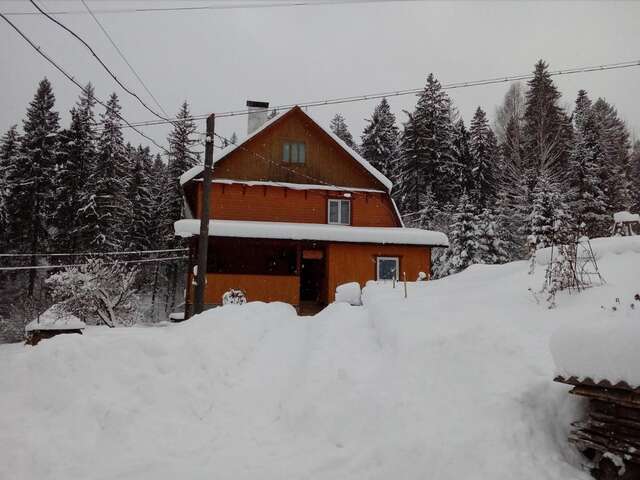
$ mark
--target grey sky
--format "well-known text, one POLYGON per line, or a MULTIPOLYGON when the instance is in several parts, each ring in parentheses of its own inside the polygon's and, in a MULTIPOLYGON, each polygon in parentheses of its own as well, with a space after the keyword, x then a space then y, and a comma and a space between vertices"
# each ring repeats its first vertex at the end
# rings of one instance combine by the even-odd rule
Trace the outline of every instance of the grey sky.
MULTIPOLYGON (((536 59, 544 58, 553 69, 640 59, 640 2, 410 2, 398 3, 127 14, 100 14, 99 18, 166 110, 173 116, 184 98, 188 100, 195 114, 244 108, 245 99, 264 100, 277 104, 420 87, 430 71, 443 83, 531 72, 536 59)), ((68 111, 78 96, 78 89, 39 57, 4 21, 0 27, 0 128, 3 132, 13 123, 20 122, 42 76, 51 79, 64 123, 68 122, 68 111)), ((11 19, 82 83, 91 81, 102 99, 115 90, 121 99, 124 116, 131 121, 150 120, 154 117, 118 88, 80 43, 42 16, 19 16, 11 19)), ((615 105, 635 136, 640 137, 640 67, 555 78, 567 106, 573 103, 578 89, 585 88, 593 99, 602 96, 615 105)), ((86 39, 121 80, 146 99, 145 93, 89 15, 65 15, 58 18, 86 39)), ((502 84, 449 91, 467 124, 478 104, 492 115, 508 86, 502 84)), ((327 126, 335 112, 342 112, 357 139, 377 100, 315 108, 309 111, 327 126)), ((212 4, 208 2, 123 2, 94 0, 88 3, 94 9, 131 7, 212 4)), ((236 130, 242 138, 246 129, 246 118, 219 119, 216 130, 227 136, 236 130)), ((406 117, 400 111, 414 107, 414 96, 389 99, 399 121, 406 117)), ((39 2, 47 10, 83 9, 81 2, 48 0, 39 2)), ((28 1, 0 1, 2 12, 33 10, 28 1)), ((165 126, 146 127, 144 131, 163 145, 168 130, 165 126)), ((149 143, 131 131, 126 138, 134 143, 149 143)))

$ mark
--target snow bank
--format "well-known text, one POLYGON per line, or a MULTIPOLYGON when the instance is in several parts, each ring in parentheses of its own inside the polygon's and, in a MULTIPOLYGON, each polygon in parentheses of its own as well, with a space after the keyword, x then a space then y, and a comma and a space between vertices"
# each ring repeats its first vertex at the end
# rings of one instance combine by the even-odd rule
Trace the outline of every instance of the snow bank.
POLYGON ((527 261, 498 266, 475 266, 443 280, 409 283, 407 300, 402 286, 371 282, 364 290, 362 307, 336 302, 314 317, 298 317, 292 307, 281 303, 232 305, 210 310, 181 324, 169 324, 162 328, 87 328, 84 335, 57 336, 34 349, 18 345, 0 345, 0 479, 139 479, 172 480, 176 478, 233 480, 298 478, 354 480, 402 479, 587 480, 590 476, 581 470, 582 459, 566 440, 570 422, 580 418, 581 401, 567 393, 569 387, 552 382, 555 368, 549 349, 549 338, 559 327, 583 324, 585 318, 619 298, 628 298, 637 289, 640 255, 628 253, 604 256, 599 265, 608 284, 574 295, 560 294, 556 310, 537 304, 527 287, 543 283, 544 268, 529 277, 527 261))
MULTIPOLYGON (((386 244, 421 245, 436 246, 448 246, 448 238, 444 233, 413 228, 391 227, 359 227, 323 224, 221 220, 209 220, 209 236, 244 238, 258 238, 353 242, 386 244)), ((175 235, 187 238, 200 233, 200 219, 183 219, 174 223, 175 235)))
MULTIPOLYGON (((607 237, 591 239, 590 242, 596 260, 599 260, 609 254, 621 255, 627 253, 640 253, 640 236, 627 236, 625 237, 607 237)), ((536 251, 536 263, 540 265, 548 265, 551 257, 552 249, 550 246, 536 251)), ((578 254, 583 256, 587 254, 588 244, 582 243, 579 248, 578 254)), ((554 247, 553 251, 554 255, 557 255, 558 250, 554 247)))
MULTIPOLYGON (((564 327, 554 334, 550 342, 551 350, 558 374, 566 378, 573 376, 582 379, 589 377, 596 382, 607 380, 613 384, 623 381, 633 387, 640 387, 640 315, 625 315, 624 310, 615 313, 601 314, 597 318, 564 327)), ((629 308, 623 304, 622 309, 629 308)), ((640 291, 640 281, 638 287, 640 291)))
POLYGON ((352 282, 345 284, 340 285, 336 288, 335 297, 335 301, 347 303, 351 305, 357 306, 362 304, 361 299, 361 290, 359 282, 352 282))
POLYGON ((71 330, 84 329, 87 325, 77 317, 71 314, 60 311, 55 305, 44 312, 37 318, 28 323, 25 327, 25 331, 28 332, 39 330, 71 330))

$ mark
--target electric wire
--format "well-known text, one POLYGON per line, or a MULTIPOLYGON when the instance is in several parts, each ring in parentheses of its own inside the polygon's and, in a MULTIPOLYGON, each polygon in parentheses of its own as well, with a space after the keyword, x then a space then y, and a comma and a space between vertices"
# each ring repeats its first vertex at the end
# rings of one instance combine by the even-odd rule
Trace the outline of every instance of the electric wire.
MULTIPOLYGON (((0 17, 6 21, 27 43, 69 80, 77 86, 82 92, 86 94, 86 88, 77 81, 73 76, 68 73, 49 56, 45 53, 43 49, 35 44, 29 37, 6 16, 2 13, 0 13, 0 17)), ((122 126, 131 128, 138 134, 149 141, 166 154, 170 156, 170 152, 163 146, 158 143, 153 139, 138 129, 137 126, 128 121, 119 113, 114 111, 113 113, 126 124, 122 126)), ((98 97, 94 95, 95 101, 104 107, 108 109, 107 104, 98 97)))
POLYGON ((151 91, 138 73, 128 60, 122 51, 115 42, 111 36, 87 4, 85 0, 81 0, 82 3, 87 11, 107 38, 118 54, 151 98, 161 111, 168 117, 169 115, 151 91))
MULTIPOLYGON (((80 267, 90 265, 87 263, 82 263, 80 264, 50 265, 36 266, 3 267, 0 267, 0 271, 10 271, 33 270, 48 270, 64 268, 80 267)), ((170 257, 151 259, 108 262, 106 265, 124 264, 155 263, 169 261, 184 260, 190 258, 186 256, 177 256, 175 257, 170 257)))

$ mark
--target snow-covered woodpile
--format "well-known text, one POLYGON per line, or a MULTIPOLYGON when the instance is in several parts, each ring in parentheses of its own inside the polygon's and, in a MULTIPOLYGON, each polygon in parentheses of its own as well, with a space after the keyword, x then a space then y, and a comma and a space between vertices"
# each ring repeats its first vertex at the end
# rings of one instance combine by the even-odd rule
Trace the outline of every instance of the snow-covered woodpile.
POLYGON ((593 475, 599 479, 640 479, 640 387, 633 387, 623 381, 613 384, 606 380, 595 382, 589 378, 583 379, 558 376, 555 381, 575 386, 570 393, 584 397, 589 400, 586 419, 572 423, 573 428, 568 439, 593 462, 593 475))
POLYGON ((43 313, 37 318, 28 323, 25 328, 26 343, 32 345, 38 344, 41 340, 51 338, 58 335, 65 334, 81 334, 87 325, 76 316, 65 312, 58 308, 54 305, 43 313))

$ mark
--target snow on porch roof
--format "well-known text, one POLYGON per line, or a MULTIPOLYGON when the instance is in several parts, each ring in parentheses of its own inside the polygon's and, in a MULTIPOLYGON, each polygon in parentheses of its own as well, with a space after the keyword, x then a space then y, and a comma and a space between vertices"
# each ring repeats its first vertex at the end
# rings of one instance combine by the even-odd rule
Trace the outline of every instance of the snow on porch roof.
MULTIPOLYGON (((329 129, 325 128, 306 111, 299 109, 305 115, 337 143, 355 160, 380 182, 384 185, 387 190, 391 192, 392 186, 392 182, 365 159, 347 145, 329 129)), ((258 129, 234 145, 230 145, 217 153, 213 160, 214 164, 219 161, 267 128, 271 125, 275 123, 285 115, 296 107, 294 107, 276 115, 276 116, 266 122, 258 129)), ((204 165, 196 165, 182 174, 180 177, 180 185, 182 186, 200 174, 204 169, 204 165)))
MULTIPOLYGON (((391 227, 360 227, 320 224, 221 220, 209 220, 209 236, 224 237, 305 240, 408 245, 418 245, 444 247, 449 246, 448 238, 444 233, 413 228, 391 227)), ((200 219, 183 219, 174 223, 175 235, 182 237, 190 237, 199 234, 200 224, 200 219)))

